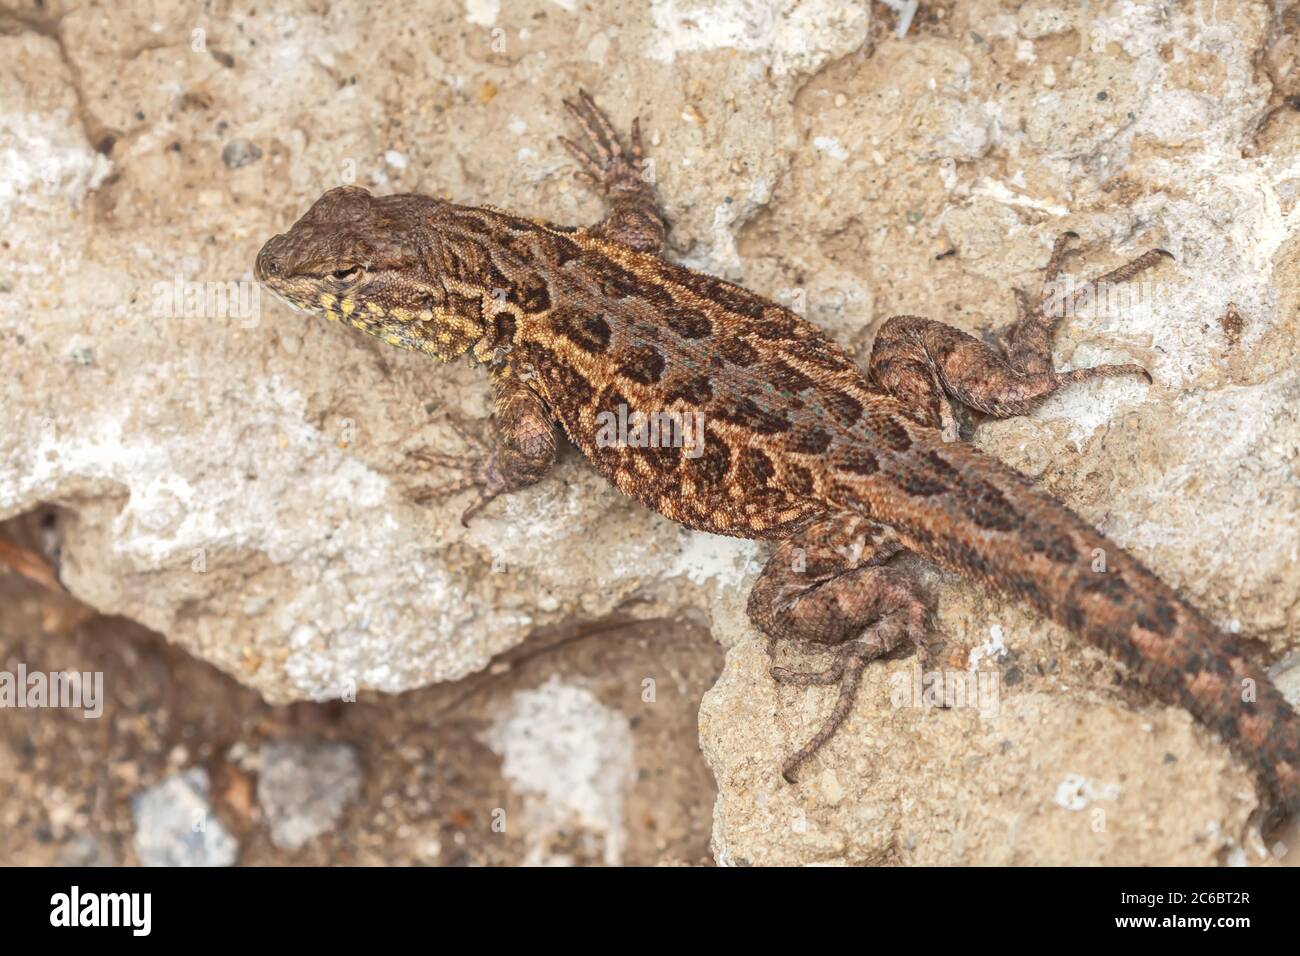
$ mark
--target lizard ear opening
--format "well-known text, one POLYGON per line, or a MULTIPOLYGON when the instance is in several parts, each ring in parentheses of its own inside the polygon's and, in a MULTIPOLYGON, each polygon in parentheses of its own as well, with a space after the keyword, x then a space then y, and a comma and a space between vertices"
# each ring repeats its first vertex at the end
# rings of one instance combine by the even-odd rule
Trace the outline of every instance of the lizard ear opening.
POLYGON ((332 271, 332 275, 334 279, 342 281, 354 278, 358 276, 363 268, 359 264, 346 267, 332 271))

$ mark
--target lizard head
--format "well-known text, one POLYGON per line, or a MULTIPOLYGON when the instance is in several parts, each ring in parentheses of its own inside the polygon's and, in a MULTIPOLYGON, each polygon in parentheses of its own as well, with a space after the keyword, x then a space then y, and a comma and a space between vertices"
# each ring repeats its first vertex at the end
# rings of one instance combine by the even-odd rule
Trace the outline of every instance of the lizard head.
POLYGON ((270 238, 258 253, 253 272, 270 291, 294 308, 344 322, 399 347, 426 352, 445 359, 463 352, 482 332, 448 307, 447 291, 429 264, 436 261, 438 238, 435 223, 439 200, 413 195, 374 197, 364 187, 344 186, 325 192, 287 232, 270 238))

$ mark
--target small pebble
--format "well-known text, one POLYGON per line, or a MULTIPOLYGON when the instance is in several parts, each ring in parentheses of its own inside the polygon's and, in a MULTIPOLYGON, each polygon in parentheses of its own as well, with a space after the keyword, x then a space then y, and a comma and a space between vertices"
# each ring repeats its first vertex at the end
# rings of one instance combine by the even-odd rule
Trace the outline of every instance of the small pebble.
POLYGON ((262 151, 253 143, 244 139, 235 139, 226 144, 222 151, 222 161, 230 169, 236 169, 256 162, 262 157, 262 151))
POLYGON ((197 767, 169 777, 160 783, 134 795, 131 801, 134 829, 133 845, 139 862, 146 866, 232 866, 236 860, 238 844, 221 822, 213 816, 209 798, 209 779, 206 771, 197 767))
POLYGON ((269 825, 272 844, 283 849, 296 849, 334 828, 341 818, 346 805, 358 798, 361 788, 361 768, 355 748, 345 743, 319 742, 266 743, 261 750, 261 767, 257 787, 257 798, 269 825))

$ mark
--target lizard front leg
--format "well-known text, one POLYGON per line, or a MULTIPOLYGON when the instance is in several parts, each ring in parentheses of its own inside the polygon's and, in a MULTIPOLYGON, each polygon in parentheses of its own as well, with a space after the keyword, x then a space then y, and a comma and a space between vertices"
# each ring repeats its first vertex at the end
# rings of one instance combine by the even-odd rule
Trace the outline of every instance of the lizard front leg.
POLYGON ((639 251, 660 253, 668 230, 667 221, 656 203, 653 186, 644 164, 639 119, 633 119, 629 149, 625 151, 608 119, 585 91, 580 91, 577 103, 565 99, 564 105, 583 128, 590 147, 590 152, 562 136, 559 140, 582 167, 579 175, 601 190, 609 206, 607 218, 591 230, 593 234, 627 245, 639 251))
POLYGON ((558 444, 552 419, 540 396, 514 374, 503 373, 494 379, 495 411, 491 442, 483 442, 459 417, 451 416, 448 421, 473 452, 466 456, 453 456, 432 452, 418 451, 412 456, 428 463, 462 471, 462 477, 418 493, 414 499, 421 503, 446 497, 466 490, 477 489, 478 495, 462 515, 462 524, 467 525, 469 520, 496 497, 536 483, 548 472, 556 460, 558 444))
MULTIPOLYGON (((1068 313, 1073 302, 1063 302, 1052 292, 1071 232, 1055 240, 1039 303, 1032 307, 1019 294, 1020 317, 1004 340, 1003 355, 973 337, 941 322, 910 315, 891 316, 880 328, 869 361, 869 375, 880 386, 905 402, 920 420, 942 430, 948 439, 956 438, 955 423, 946 396, 951 396, 965 405, 1000 419, 1028 412, 1068 384, 1100 377, 1137 375, 1151 381, 1148 372, 1134 364, 1106 365, 1063 372, 1054 371, 1051 355, 1052 335, 1062 316, 1068 313)), ((1092 280, 1084 289, 1127 281, 1170 255, 1162 250, 1154 249, 1111 272, 1092 280)))
POLYGON ((773 641, 793 640, 834 650, 835 662, 823 672, 801 673, 774 666, 771 673, 775 682, 802 686, 839 684, 839 693, 830 715, 815 735, 783 764, 782 775, 789 782, 795 782, 795 772, 829 740, 851 711, 863 668, 870 661, 888 653, 906 639, 912 641, 924 660, 928 615, 917 585, 901 570, 880 565, 902 548, 891 530, 848 512, 821 518, 783 542, 765 566, 750 594, 746 610, 753 624, 773 641))

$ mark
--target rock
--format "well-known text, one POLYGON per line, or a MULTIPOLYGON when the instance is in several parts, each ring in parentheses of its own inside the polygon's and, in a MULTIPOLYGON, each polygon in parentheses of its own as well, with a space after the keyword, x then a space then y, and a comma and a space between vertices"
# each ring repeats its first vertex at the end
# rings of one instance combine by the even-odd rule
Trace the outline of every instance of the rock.
MULTIPOLYGON (((94 10, 68 10, 56 41, 35 31, 1 37, 0 212, 9 245, 0 285, 0 520, 53 504, 61 514, 62 580, 88 606, 140 622, 279 703, 399 691, 471 675, 536 631, 602 618, 623 607, 643 616, 711 615, 728 669, 702 709, 701 741, 721 784, 714 840, 723 861, 1005 860, 1169 863, 1240 855, 1252 861, 1253 782, 1207 732, 1121 685, 1111 665, 1060 631, 979 588, 930 571, 925 576, 957 672, 1000 626, 1007 657, 979 661, 1001 675, 999 716, 910 710, 867 699, 797 792, 777 786, 776 766, 827 710, 825 691, 776 691, 743 613, 744 591, 766 548, 684 532, 620 497, 571 453, 544 483, 488 507, 467 531, 458 522, 464 499, 420 508, 411 497, 442 478, 417 466, 413 451, 460 449, 444 413, 489 414, 484 376, 460 364, 444 367, 286 310, 252 282, 252 257, 327 188, 345 182, 499 205, 560 222, 591 223, 601 210, 552 138, 567 128, 560 94, 586 84, 622 128, 640 114, 660 195, 673 223, 669 256, 792 303, 865 360, 875 329, 891 313, 928 314, 990 339, 1014 314, 1013 288, 1034 288, 1057 233, 1081 233, 1067 276, 1081 282, 1156 244, 1176 256, 1136 285, 1138 298, 1070 317, 1057 336, 1057 360, 1067 367, 1131 359, 1151 369, 1156 383, 1099 382, 1068 391, 1029 417, 979 426, 978 444, 1034 476, 1228 628, 1283 654, 1298 635, 1296 362, 1300 357, 1300 186, 1294 5, 1252 0, 1201 10, 1045 0, 926 5, 899 38, 859 0, 590 3, 444 3, 411 33, 398 0, 378 0, 366 31, 340 31, 336 13, 290 6, 285 16, 196 21, 169 3, 104 19, 94 10)), ((879 688, 897 660, 873 669, 868 685, 879 688)))
POLYGON ((81 833, 71 836, 60 849, 58 856, 58 866, 89 867, 121 866, 111 846, 103 839, 87 833, 81 833))
POLYGON ((264 745, 260 753, 260 771, 257 783, 257 799, 268 821, 272 843, 282 849, 296 849, 332 829, 339 821, 347 805, 357 799, 361 786, 361 770, 355 748, 347 744, 323 742, 304 743, 285 742, 264 745))
POLYGON ((3 172, 0 176, 0 222, 30 224, 29 219, 59 208, 79 208, 89 193, 99 187, 111 170, 111 163, 92 148, 85 131, 76 121, 76 93, 69 81, 68 71, 52 41, 33 32, 4 37, 5 67, 0 73, 0 94, 7 110, 0 125, 0 155, 3 159, 3 172), (32 83, 38 78, 52 82, 32 83))
POLYGON ((209 798, 209 781, 207 772, 201 768, 190 768, 132 796, 132 808, 135 830, 132 844, 139 863, 146 866, 230 866, 234 864, 238 850, 237 842, 220 821, 213 816, 209 798))
MULTIPOLYGON (((632 736, 627 717, 601 703, 589 690, 564 683, 554 677, 536 689, 515 692, 509 711, 502 713, 481 739, 502 757, 502 772, 515 791, 525 796, 525 824, 529 846, 526 862, 532 865, 565 861, 549 847, 559 836, 573 829, 599 844, 606 865, 621 864, 624 845, 624 791, 633 773, 632 736)), ((508 825, 501 810, 503 828, 508 825)))

